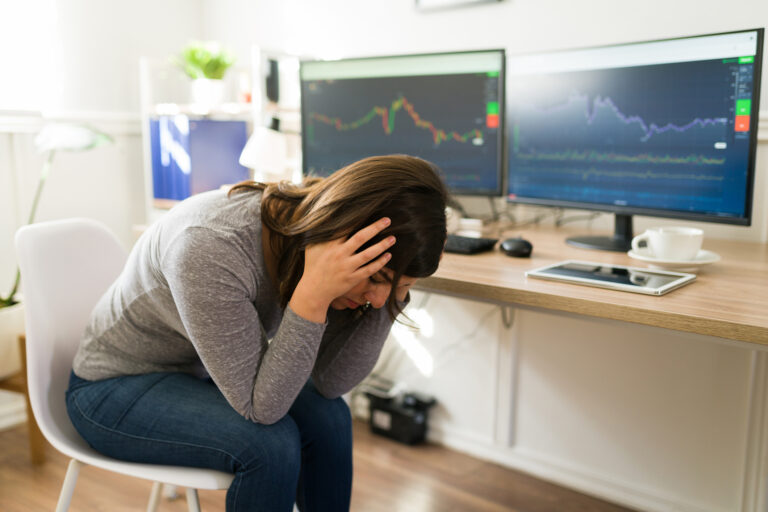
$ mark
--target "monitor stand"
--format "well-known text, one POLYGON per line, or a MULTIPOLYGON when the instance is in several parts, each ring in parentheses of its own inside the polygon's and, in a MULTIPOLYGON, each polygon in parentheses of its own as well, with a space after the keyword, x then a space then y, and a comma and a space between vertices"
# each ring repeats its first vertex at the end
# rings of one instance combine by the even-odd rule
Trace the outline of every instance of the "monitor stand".
POLYGON ((579 248, 626 252, 631 249, 631 241, 633 236, 632 219, 632 215, 615 214, 615 227, 613 236, 583 236, 571 237, 565 240, 568 244, 579 248))

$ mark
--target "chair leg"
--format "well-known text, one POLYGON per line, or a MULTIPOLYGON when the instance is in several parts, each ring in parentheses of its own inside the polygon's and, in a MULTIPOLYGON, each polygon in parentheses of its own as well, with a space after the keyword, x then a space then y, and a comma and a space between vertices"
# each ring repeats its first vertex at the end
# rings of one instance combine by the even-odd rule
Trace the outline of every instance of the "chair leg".
POLYGON ((39 428, 33 413, 29 396, 27 377, 26 352, 26 342, 25 335, 21 334, 18 338, 19 349, 21 358, 23 381, 24 391, 23 389, 26 404, 28 436, 32 463, 36 465, 44 464, 45 460, 45 439, 39 428))
POLYGON ((147 508, 147 512, 156 512, 161 497, 161 493, 163 488, 163 484, 161 482, 155 481, 152 488, 150 496, 150 500, 147 508))
POLYGON ((177 491, 177 486, 170 484, 164 484, 162 489, 164 497, 168 500, 171 501, 178 499, 179 495, 177 491))
POLYGON ((56 509, 56 512, 65 512, 68 510, 80 468, 83 466, 83 463, 75 459, 71 459, 69 463, 67 471, 60 493, 56 509))
POLYGON ((201 512, 198 496, 197 489, 191 488, 186 488, 186 495, 188 507, 190 512, 201 512))

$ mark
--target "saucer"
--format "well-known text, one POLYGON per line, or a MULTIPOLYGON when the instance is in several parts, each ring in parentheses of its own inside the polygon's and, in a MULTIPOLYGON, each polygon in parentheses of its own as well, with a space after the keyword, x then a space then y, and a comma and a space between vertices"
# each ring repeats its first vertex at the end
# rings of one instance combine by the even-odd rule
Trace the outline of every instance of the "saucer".
POLYGON ((632 258, 649 263, 650 268, 682 271, 687 270, 697 270, 699 267, 719 261, 721 259, 719 255, 711 251, 704 250, 700 250, 694 259, 690 260, 667 260, 656 258, 643 251, 637 251, 631 250, 627 253, 632 258))

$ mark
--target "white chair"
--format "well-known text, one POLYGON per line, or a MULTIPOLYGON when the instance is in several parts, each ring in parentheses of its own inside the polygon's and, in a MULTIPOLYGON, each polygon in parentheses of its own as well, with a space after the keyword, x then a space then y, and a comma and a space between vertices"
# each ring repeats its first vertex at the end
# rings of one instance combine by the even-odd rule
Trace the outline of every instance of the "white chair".
POLYGON ((103 225, 88 219, 69 219, 35 224, 20 228, 15 237, 17 254, 21 271, 25 305, 29 396, 33 411, 45 438, 58 450, 71 458, 61 491, 56 511, 62 512, 68 509, 80 467, 87 464, 122 474, 154 481, 147 511, 156 511, 163 484, 185 487, 190 512, 200 512, 197 489, 227 490, 233 478, 232 474, 205 469, 123 462, 103 455, 90 448, 72 426, 65 408, 65 394, 74 355, 90 314, 97 301, 119 274, 126 260, 126 254, 115 236, 103 225))

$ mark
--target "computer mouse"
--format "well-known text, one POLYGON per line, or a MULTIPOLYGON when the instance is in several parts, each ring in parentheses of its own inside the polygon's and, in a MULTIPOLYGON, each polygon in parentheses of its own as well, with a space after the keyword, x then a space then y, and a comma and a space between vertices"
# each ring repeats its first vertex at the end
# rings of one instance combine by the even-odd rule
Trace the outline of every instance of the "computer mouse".
POLYGON ((512 257, 530 257, 533 247, 529 241, 519 237, 514 238, 508 238, 503 240, 500 245, 500 250, 505 254, 512 257))

